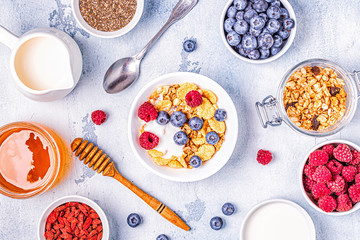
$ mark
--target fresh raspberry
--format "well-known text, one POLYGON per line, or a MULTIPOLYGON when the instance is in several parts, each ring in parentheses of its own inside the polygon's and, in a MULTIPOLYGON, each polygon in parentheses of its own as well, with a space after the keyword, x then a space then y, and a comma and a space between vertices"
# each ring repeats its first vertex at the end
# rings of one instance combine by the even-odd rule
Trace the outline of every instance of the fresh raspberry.
POLYGON ((313 174, 315 173, 316 167, 311 166, 308 164, 306 164, 304 168, 304 173, 309 179, 313 180, 313 174))
POLYGON ((138 112, 138 116, 140 119, 146 121, 144 122, 149 122, 154 120, 157 118, 157 114, 158 114, 156 109, 155 108, 152 104, 148 102, 145 102, 139 107, 138 112))
POLYGON ((350 186, 348 190, 349 194, 349 196, 354 204, 358 202, 360 202, 360 187, 356 185, 351 185, 353 186, 350 186))
POLYGON ((258 151, 257 155, 257 159, 258 163, 263 164, 261 165, 266 165, 270 163, 272 159, 272 153, 270 151, 264 150, 263 150, 262 149, 258 151))
POLYGON ((140 136, 139 138, 140 146, 145 149, 148 150, 155 148, 158 145, 159 141, 159 137, 152 133, 148 132, 143 132, 140 136))
POLYGON ((92 111, 91 118, 94 124, 99 125, 100 125, 105 122, 105 121, 107 118, 107 116, 105 112, 101 110, 97 110, 93 112, 92 111))
POLYGON ((347 194, 348 192, 348 188, 349 184, 346 182, 345 181, 344 189, 340 192, 335 192, 335 195, 338 196, 342 195, 343 194, 347 194))
POLYGON ((305 191, 310 193, 315 185, 316 185, 316 182, 312 180, 305 176, 304 176, 303 180, 303 184, 305 191))
POLYGON ((355 177, 355 184, 359 186, 360 188, 360 173, 358 173, 355 177))
POLYGON ((203 102, 203 100, 202 96, 198 91, 194 90, 189 92, 188 92, 185 97, 186 102, 188 106, 192 107, 196 107, 200 106, 203 102))
POLYGON ((341 174, 346 182, 352 182, 354 180, 355 176, 357 173, 357 168, 353 166, 344 166, 342 170, 342 173, 341 174))
POLYGON ((341 174, 341 173, 343 166, 341 163, 336 160, 330 160, 326 165, 327 168, 331 171, 333 175, 337 175, 341 174))
POLYGON ((334 192, 338 193, 343 191, 345 186, 345 182, 343 178, 339 175, 337 175, 335 176, 333 181, 329 181, 327 184, 328 188, 333 192, 334 192))
POLYGON ((339 161, 344 162, 348 162, 352 161, 352 155, 351 150, 349 146, 345 144, 340 144, 334 149, 333 153, 334 157, 339 161))
POLYGON ((331 157, 332 159, 333 155, 334 146, 330 144, 323 146, 322 150, 326 152, 329 156, 330 159, 331 157))
POLYGON ((338 195, 337 202, 337 206, 336 210, 339 212, 344 212, 348 211, 352 209, 352 203, 348 195, 347 194, 343 194, 339 196, 338 195))
POLYGON ((318 202, 318 206, 324 211, 327 212, 331 212, 335 210, 337 206, 337 203, 333 196, 325 196, 321 198, 320 198, 318 202))
POLYGON ((351 162, 349 163, 352 165, 359 165, 360 163, 360 152, 354 149, 353 151, 352 149, 352 155, 353 157, 351 162))
POLYGON ((328 169, 324 166, 318 166, 315 171, 315 172, 312 176, 314 181, 316 181, 318 183, 325 183, 332 180, 332 175, 329 169, 328 169))
POLYGON ((312 166, 318 166, 323 165, 327 163, 329 159, 329 155, 324 151, 322 150, 319 150, 312 152, 309 157, 309 164, 312 166))
POLYGON ((318 184, 314 185, 311 192, 314 199, 318 199, 324 196, 331 194, 331 192, 328 187, 327 187, 325 183, 316 183, 318 184))

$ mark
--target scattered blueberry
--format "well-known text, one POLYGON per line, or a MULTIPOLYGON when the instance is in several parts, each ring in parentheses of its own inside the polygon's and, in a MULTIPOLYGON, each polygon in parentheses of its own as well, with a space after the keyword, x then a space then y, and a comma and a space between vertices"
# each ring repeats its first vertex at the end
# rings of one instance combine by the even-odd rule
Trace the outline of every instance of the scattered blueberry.
POLYGON ((259 16, 263 18, 265 21, 266 23, 269 19, 269 18, 267 14, 265 13, 260 13, 259 16))
POLYGON ((256 1, 255 1, 252 7, 253 7, 253 9, 260 13, 260 12, 264 12, 266 11, 268 7, 268 3, 266 1, 262 0, 258 0, 256 1))
POLYGON ((274 35, 273 37, 274 41, 274 45, 272 46, 276 47, 280 47, 282 45, 283 41, 283 39, 278 35, 274 35))
POLYGON ((173 126, 178 127, 182 127, 185 123, 187 119, 186 120, 186 116, 183 112, 179 111, 177 111, 173 113, 172 114, 170 118, 170 121, 173 126))
POLYGON ((250 28, 249 32, 251 36, 257 37, 262 33, 262 29, 257 30, 253 28, 250 28))
POLYGON ((169 123, 170 119, 170 118, 169 114, 165 111, 160 111, 159 110, 158 115, 156 119, 156 122, 160 125, 165 125, 169 123))
POLYGON ((138 226, 141 222, 141 217, 136 213, 131 213, 127 218, 127 222, 130 227, 134 228, 138 226))
POLYGON ((278 33, 278 34, 283 40, 288 38, 290 35, 290 31, 283 28, 279 30, 278 33))
POLYGON ((214 116, 215 120, 219 121, 220 122, 225 121, 225 120, 227 116, 227 112, 223 109, 217 109, 215 112, 214 116))
POLYGON ((187 143, 188 139, 188 137, 185 132, 181 131, 177 131, 179 132, 175 133, 174 138, 173 136, 174 142, 178 145, 185 145, 187 143))
POLYGON ((238 20, 244 20, 244 16, 245 12, 243 11, 239 11, 236 13, 236 17, 235 15, 236 20, 240 21, 238 20))
POLYGON ((203 126, 203 120, 198 117, 194 117, 189 120, 189 125, 192 130, 196 131, 200 130, 203 126))
POLYGON ((193 52, 196 48, 196 42, 192 40, 186 40, 183 44, 183 49, 187 52, 193 52))
POLYGON ((206 134, 206 140, 208 144, 215 145, 219 140, 219 136, 216 132, 212 131, 206 134))
POLYGON ((249 24, 244 20, 239 20, 234 24, 233 28, 236 33, 244 35, 242 34, 245 34, 249 29, 249 24))
POLYGON ((280 7, 281 5, 281 4, 280 0, 275 0, 271 3, 271 7, 272 6, 280 7))
POLYGON ((254 16, 251 20, 250 18, 250 25, 253 29, 258 30, 262 29, 263 28, 264 28, 266 22, 265 21, 262 17, 258 16, 254 16))
POLYGON ((247 20, 245 21, 250 22, 251 18, 253 18, 253 17, 258 15, 256 11, 254 9, 250 9, 250 10, 245 11, 244 16, 244 20, 247 20))
POLYGON ((274 42, 274 40, 271 34, 267 33, 263 33, 265 34, 261 34, 258 39, 259 44, 258 42, 260 48, 265 49, 269 49, 273 46, 274 42))
POLYGON ((281 49, 277 47, 272 47, 271 50, 271 55, 273 56, 280 52, 281 49))
POLYGON ((234 0, 234 5, 237 10, 244 10, 246 7, 248 3, 248 1, 246 0, 234 0))
POLYGON ((226 32, 230 32, 233 31, 233 27, 236 22, 237 21, 233 18, 229 18, 225 20, 224 24, 224 28, 226 32))
POLYGON ((169 238, 164 234, 160 234, 162 235, 157 236, 156 240, 169 240, 169 238))
POLYGON ((202 164, 202 159, 198 156, 195 155, 191 157, 189 162, 190 164, 193 168, 197 168, 201 166, 202 164))
POLYGON ((249 54, 248 55, 249 59, 256 60, 260 58, 260 54, 259 50, 258 50, 254 49, 256 50, 251 50, 249 54))
POLYGON ((280 8, 281 14, 280 18, 282 19, 286 19, 290 17, 288 10, 285 8, 280 8))
POLYGON ((234 18, 237 12, 237 9, 233 6, 232 6, 228 9, 227 14, 227 16, 230 18, 234 18))
POLYGON ((237 33, 234 31, 232 31, 227 34, 227 41, 230 46, 237 46, 241 41, 241 36, 237 33))
POLYGON ((281 12, 279 7, 275 6, 270 6, 267 10, 267 15, 268 15, 270 19, 279 19, 281 15, 281 12))
POLYGON ((259 52, 260 50, 260 58, 262 59, 266 59, 270 57, 270 50, 268 49, 262 49, 260 48, 259 52))
POLYGON ((245 35, 243 38, 242 43, 242 47, 247 50, 252 50, 256 49, 257 45, 257 41, 255 37, 250 35, 245 35))
POLYGON ((283 25, 286 30, 291 30, 295 25, 295 23, 293 19, 290 19, 288 18, 284 20, 283 25))
POLYGON ((219 217, 213 217, 210 221, 210 225, 213 230, 220 230, 223 226, 223 220, 219 217))
POLYGON ((223 214, 224 214, 228 216, 232 215, 234 213, 235 209, 234 205, 230 203, 226 203, 222 206, 222 210, 223 214))
POLYGON ((267 24, 266 28, 268 29, 269 33, 273 34, 279 31, 279 30, 281 26, 280 22, 275 19, 270 19, 267 24))

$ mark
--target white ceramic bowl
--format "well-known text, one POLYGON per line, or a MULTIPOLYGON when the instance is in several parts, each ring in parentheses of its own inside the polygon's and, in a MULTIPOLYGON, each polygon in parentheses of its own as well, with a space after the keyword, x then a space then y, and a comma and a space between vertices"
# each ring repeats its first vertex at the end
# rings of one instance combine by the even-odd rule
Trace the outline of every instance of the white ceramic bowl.
POLYGON ((95 210, 95 211, 99 216, 102 223, 103 231, 103 233, 102 240, 108 240, 109 238, 109 224, 106 216, 102 209, 93 201, 87 198, 81 196, 75 195, 69 195, 71 196, 66 196, 58 199, 51 203, 43 212, 39 221, 38 226, 38 240, 46 240, 44 236, 45 230, 46 221, 50 213, 57 207, 68 202, 77 202, 84 203, 95 210))
POLYGON ((72 0, 71 4, 72 8, 73 14, 77 22, 85 31, 94 36, 102 38, 113 38, 118 37, 124 35, 133 29, 139 21, 142 15, 144 8, 144 0, 137 0, 137 8, 135 14, 130 22, 124 27, 116 31, 110 32, 101 31, 94 28, 89 25, 83 18, 80 11, 79 2, 81 0, 72 0))
POLYGON ((162 76, 152 81, 142 88, 135 98, 130 110, 128 124, 128 136, 131 147, 133 151, 142 164, 148 169, 159 176, 173 181, 184 182, 190 182, 204 179, 214 174, 222 168, 227 162, 231 156, 236 144, 238 133, 238 119, 236 109, 230 97, 222 87, 214 81, 209 78, 199 74, 184 72, 180 72, 176 73, 173 73, 162 76), (153 91, 157 89, 157 87, 165 85, 171 85, 186 82, 191 82, 197 84, 199 87, 213 91, 218 96, 218 107, 226 110, 227 112, 225 140, 220 150, 215 154, 213 158, 208 161, 200 167, 195 169, 173 169, 169 167, 156 165, 147 154, 146 150, 142 149, 138 142, 139 132, 141 125, 141 121, 137 116, 138 107, 145 102, 153 91))
POLYGON ((226 16, 228 8, 230 7, 233 2, 233 0, 229 0, 224 9, 221 16, 220 23, 220 34, 224 44, 231 53, 240 59, 246 62, 255 64, 259 64, 268 63, 273 61, 279 58, 289 49, 293 42, 296 34, 297 24, 295 13, 290 3, 286 0, 280 0, 281 2, 288 11, 290 15, 290 19, 291 18, 295 21, 295 26, 291 31, 290 37, 288 38, 286 43, 279 53, 266 59, 263 59, 253 60, 242 56, 231 47, 227 42, 224 27, 224 23, 226 16))
POLYGON ((305 166, 310 154, 316 150, 328 144, 345 144, 350 146, 358 151, 360 151, 360 147, 357 145, 351 142, 344 140, 330 140, 319 144, 312 148, 308 153, 302 162, 300 167, 299 178, 300 188, 303 195, 306 200, 313 208, 322 213, 333 216, 342 216, 350 214, 360 209, 360 203, 355 204, 351 210, 344 212, 331 212, 329 213, 324 211, 317 206, 311 199, 310 194, 305 191, 303 184, 303 172, 304 166, 305 166))

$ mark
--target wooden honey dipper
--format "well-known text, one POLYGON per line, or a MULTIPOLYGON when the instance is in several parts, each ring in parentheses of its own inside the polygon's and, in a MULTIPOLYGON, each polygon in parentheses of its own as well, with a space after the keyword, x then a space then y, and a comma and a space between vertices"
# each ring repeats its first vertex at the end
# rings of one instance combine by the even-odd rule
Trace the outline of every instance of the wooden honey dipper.
POLYGON ((178 227, 185 230, 185 231, 189 231, 190 227, 175 213, 170 209, 158 200, 148 194, 136 186, 131 182, 119 173, 115 167, 113 162, 110 162, 110 158, 100 149, 87 141, 80 138, 76 138, 71 144, 71 150, 75 152, 75 156, 81 160, 85 159, 84 162, 85 165, 89 163, 88 167, 91 168, 98 173, 102 172, 103 176, 113 177, 133 192, 138 196, 163 217, 178 227))

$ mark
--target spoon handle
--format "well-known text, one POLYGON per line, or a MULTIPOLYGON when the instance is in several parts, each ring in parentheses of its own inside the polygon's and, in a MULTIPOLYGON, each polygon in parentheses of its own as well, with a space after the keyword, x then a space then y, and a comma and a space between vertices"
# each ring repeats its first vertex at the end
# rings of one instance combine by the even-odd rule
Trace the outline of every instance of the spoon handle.
POLYGON ((171 25, 184 17, 191 11, 193 7, 197 4, 198 0, 180 0, 174 8, 168 20, 165 24, 160 30, 150 41, 139 53, 135 56, 137 60, 141 60, 152 46, 160 37, 171 25))

